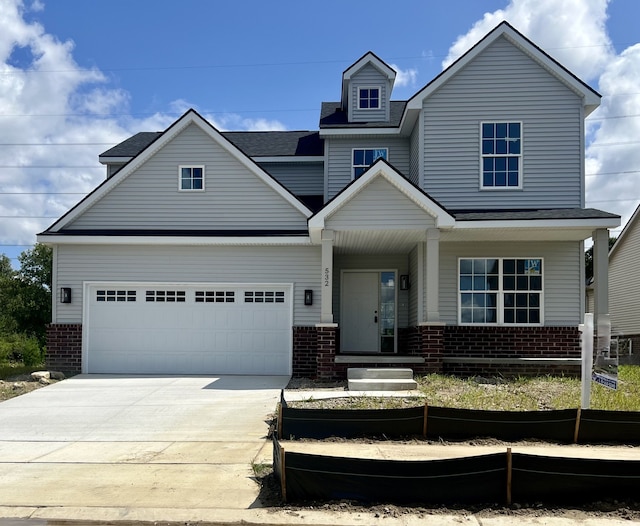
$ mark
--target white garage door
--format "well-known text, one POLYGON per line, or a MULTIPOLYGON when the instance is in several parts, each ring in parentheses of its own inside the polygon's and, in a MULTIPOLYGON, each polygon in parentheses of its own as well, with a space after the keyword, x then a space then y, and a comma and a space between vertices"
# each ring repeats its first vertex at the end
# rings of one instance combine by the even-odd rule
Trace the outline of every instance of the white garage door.
POLYGON ((290 285, 205 285, 156 284, 140 285, 106 283, 88 285, 85 290, 88 296, 85 324, 85 365, 88 373, 191 374, 236 374, 285 375, 291 372, 291 337, 292 314, 290 285))

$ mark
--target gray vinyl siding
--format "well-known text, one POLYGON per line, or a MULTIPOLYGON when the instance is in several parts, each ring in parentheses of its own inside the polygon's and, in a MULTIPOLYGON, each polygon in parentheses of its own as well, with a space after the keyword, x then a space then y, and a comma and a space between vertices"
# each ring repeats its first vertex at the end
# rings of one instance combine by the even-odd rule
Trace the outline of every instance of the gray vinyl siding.
MULTIPOLYGON (((395 255, 334 255, 333 305, 334 321, 340 324, 340 306, 341 302, 340 293, 341 275, 343 270, 377 270, 381 271, 392 270, 397 270, 397 276, 404 274, 408 274, 409 264, 409 260, 407 254, 395 255)), ((397 313, 398 317, 397 321, 398 327, 408 327, 409 305, 409 291, 401 291, 398 286, 397 297, 397 313)))
POLYGON ((76 246, 60 245, 57 250, 57 266, 56 281, 57 287, 72 287, 72 304, 56 304, 55 323, 78 323, 82 321, 83 281, 203 283, 294 283, 294 325, 314 325, 320 317, 320 247, 221 247, 185 246, 102 246, 94 245, 76 246), (314 290, 314 305, 304 306, 304 289, 314 290))
POLYGON ((640 216, 636 216, 636 221, 632 224, 610 259, 609 278, 609 296, 611 320, 614 333, 625 335, 640 334, 640 267, 639 263, 640 257, 640 216))
POLYGON ((322 162, 314 163, 270 163, 259 163, 264 169, 291 192, 295 195, 324 195, 324 166, 322 162))
POLYGON ((384 178, 378 177, 372 181, 354 197, 326 220, 326 228, 336 230, 360 230, 383 229, 388 230, 407 229, 409 224, 412 229, 420 228, 427 229, 435 226, 434 218, 420 208, 384 178))
POLYGON ((306 218, 284 199, 197 126, 190 125, 83 214, 70 224, 69 228, 86 229, 135 228, 162 229, 306 229, 306 218), (178 190, 178 165, 205 165, 205 191, 187 192, 178 190))
POLYGON ((408 175, 409 180, 416 185, 419 185, 420 146, 420 138, 419 127, 420 121, 418 121, 415 126, 410 137, 410 165, 408 175))
POLYGON ((451 324, 458 324, 458 257, 510 257, 543 258, 544 320, 545 326, 573 326, 581 323, 583 308, 581 293, 580 267, 584 264, 584 256, 580 249, 580 242, 516 243, 492 243, 441 243, 440 248, 440 313, 442 321, 451 324))
POLYGON ((502 38, 497 40, 428 98, 423 104, 425 190, 446 207, 453 209, 470 208, 529 208, 580 207, 582 195, 581 177, 582 135, 581 129, 582 103, 577 95, 513 45, 502 38), (482 122, 516 121, 522 122, 522 135, 523 190, 480 190, 480 124, 482 122))
POLYGON ((386 121, 389 109, 388 107, 390 98, 389 81, 380 71, 370 64, 368 64, 351 77, 350 86, 351 103, 350 106, 350 122, 371 122, 386 121), (358 104, 359 88, 380 87, 380 109, 358 109, 358 104))
POLYGON ((405 177, 409 173, 410 159, 410 151, 408 139, 393 137, 374 137, 366 139, 346 139, 326 138, 325 142, 327 149, 327 169, 328 199, 332 198, 352 181, 352 153, 354 148, 388 148, 388 162, 405 177))

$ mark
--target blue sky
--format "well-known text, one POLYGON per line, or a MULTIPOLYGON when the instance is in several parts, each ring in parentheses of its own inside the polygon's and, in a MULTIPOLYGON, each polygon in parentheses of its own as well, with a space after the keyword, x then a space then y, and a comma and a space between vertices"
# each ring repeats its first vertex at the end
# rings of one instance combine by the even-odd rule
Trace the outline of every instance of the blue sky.
POLYGON ((255 1, 220 2, 192 0, 171 3, 148 0, 87 1, 83 0, 0 0, 0 146, 0 250, 13 258, 35 241, 35 236, 105 178, 105 170, 97 161, 98 154, 137 131, 162 130, 191 106, 222 129, 317 129, 320 102, 339 99, 341 72, 370 49, 400 72, 392 98, 407 99, 504 18, 605 96, 602 106, 588 121, 587 205, 621 214, 625 223, 640 201, 640 29, 640 3, 636 0, 418 0, 376 1, 273 2, 255 1))

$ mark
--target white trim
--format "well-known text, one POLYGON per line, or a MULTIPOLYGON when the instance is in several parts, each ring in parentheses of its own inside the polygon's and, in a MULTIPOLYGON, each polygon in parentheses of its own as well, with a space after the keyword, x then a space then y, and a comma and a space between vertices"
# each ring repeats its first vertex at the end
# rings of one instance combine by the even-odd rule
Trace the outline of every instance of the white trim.
POLYGON ((310 236, 271 236, 267 237, 253 236, 244 237, 234 236, 227 237, 217 236, 208 237, 202 236, 96 236, 89 235, 83 236, 65 236, 41 234, 37 236, 38 242, 51 245, 159 245, 165 246, 170 245, 179 245, 183 246, 196 245, 211 245, 234 246, 249 245, 262 246, 311 245, 310 236))
POLYGON ((353 126, 342 128, 321 128, 318 133, 321 137, 360 136, 364 135, 368 136, 383 135, 391 136, 400 134, 400 128, 396 127, 367 127, 357 128, 353 126))
POLYGON ((112 157, 108 157, 99 156, 98 160, 101 164, 105 165, 118 164, 124 164, 128 162, 134 158, 130 156, 112 157))
POLYGON ((320 163, 324 162, 324 156, 257 156, 251 158, 258 163, 320 163))
POLYGON ((379 159, 383 159, 389 162, 389 147, 355 147, 351 149, 351 176, 350 180, 352 181, 356 178, 354 172, 356 167, 360 168, 364 168, 363 173, 379 159), (385 157, 379 157, 373 160, 373 162, 369 165, 364 164, 360 165, 354 165, 354 152, 357 150, 367 151, 370 150, 384 150, 386 153, 385 157))
MULTIPOLYGON (((457 272, 456 276, 457 284, 457 325, 462 326, 484 327, 488 326, 511 327, 533 327, 544 326, 545 316, 544 310, 545 302, 545 286, 546 266, 544 257, 508 256, 474 256, 470 257, 458 256, 457 261, 457 272), (540 293, 540 303, 539 307, 540 317, 540 323, 508 323, 504 322, 504 299, 505 291, 503 287, 503 275, 504 277, 503 264, 504 260, 540 260, 542 268, 541 277, 541 290, 537 291, 528 289, 520 293, 540 293), (498 289, 494 290, 476 291, 461 291, 460 286, 460 265, 462 259, 469 260, 481 260, 494 259, 499 261, 498 282, 498 289), (474 293, 496 293, 496 307, 497 321, 494 323, 483 323, 461 322, 461 316, 462 307, 461 302, 461 293, 474 293)), ((517 294, 518 290, 512 291, 510 290, 505 293, 512 293, 517 294)))
MULTIPOLYGON (((371 110, 378 111, 383 109, 382 98, 383 91, 382 86, 372 86, 365 85, 361 86, 355 86, 357 93, 357 110, 367 111, 371 110), (367 108, 361 106, 361 90, 373 90, 378 89, 378 107, 365 107, 367 108)), ((371 101, 371 96, 367 100, 371 101)))
MULTIPOLYGON (((289 327, 293 327, 294 311, 294 283, 234 282, 229 283, 223 282, 187 282, 181 281, 175 282, 167 281, 82 281, 83 296, 82 317, 82 346, 81 350, 82 362, 82 373, 87 374, 89 369, 88 342, 88 333, 90 324, 89 307, 91 299, 89 295, 90 288, 103 286, 108 287, 144 287, 148 286, 153 287, 163 286, 180 287, 203 287, 212 288, 216 287, 235 288, 251 288, 264 287, 285 288, 288 293, 289 304, 289 327)), ((288 361, 288 375, 292 374, 293 338, 289 338, 288 361)))
POLYGON ((178 192, 205 192, 206 188, 206 174, 205 165, 178 165, 178 192), (192 185, 194 180, 193 173, 194 169, 202 169, 202 188, 182 188, 182 169, 188 169, 191 171, 191 175, 190 180, 192 185))
POLYGON ((95 203, 107 194, 153 156, 191 124, 196 125, 221 147, 238 160, 241 164, 284 199, 307 219, 312 215, 311 211, 265 171, 227 139, 212 125, 191 109, 176 121, 159 137, 129 163, 110 178, 105 181, 50 227, 49 231, 56 232, 72 222, 95 203))
MULTIPOLYGON (((479 121, 479 152, 480 156, 479 167, 479 191, 490 191, 523 190, 524 168, 523 156, 524 138, 524 128, 523 121, 513 121, 497 119, 498 120, 479 121), (520 154, 484 154, 483 149, 483 125, 488 124, 495 126, 498 124, 506 124, 507 128, 511 124, 519 124, 520 128, 520 154), (509 158, 518 158, 518 185, 514 186, 484 186, 484 159, 486 158, 507 158, 507 163, 509 158)), ((507 165, 506 169, 508 183, 508 174, 509 170, 507 165)), ((511 139, 511 137, 506 138, 511 139)))
POLYGON ((352 76, 360 71, 365 65, 370 64, 380 71, 384 75, 389 79, 394 80, 397 74, 395 70, 389 66, 371 52, 369 51, 343 72, 343 79, 351 79, 352 76))

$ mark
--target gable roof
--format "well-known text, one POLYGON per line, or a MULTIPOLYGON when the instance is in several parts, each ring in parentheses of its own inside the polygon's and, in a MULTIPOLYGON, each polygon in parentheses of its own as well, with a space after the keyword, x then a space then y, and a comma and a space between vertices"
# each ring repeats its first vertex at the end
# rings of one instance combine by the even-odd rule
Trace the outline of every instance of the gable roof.
POLYGON ((313 213, 297 198, 220 133, 216 128, 207 121, 194 110, 190 109, 164 132, 158 136, 111 178, 107 179, 46 230, 45 233, 54 233, 58 232, 77 218, 112 189, 123 181, 139 167, 173 139, 189 125, 196 125, 263 182, 283 198, 294 208, 307 218, 313 213))
POLYGON ((601 95, 581 80, 507 22, 503 21, 470 49, 413 96, 408 102, 406 110, 421 109, 423 100, 440 87, 494 42, 500 38, 505 38, 579 95, 582 96, 586 110, 586 115, 588 115, 599 106, 601 95))
MULTIPOLYGON (((323 157, 324 153, 324 142, 317 131, 228 131, 219 133, 232 143, 246 155, 250 157, 309 156, 323 157)), ((100 162, 104 163, 115 162, 115 159, 125 162, 139 154, 165 132, 140 132, 99 155, 100 162)))
POLYGON ((614 243, 609 252, 609 258, 611 258, 621 245, 624 240, 635 223, 640 220, 640 203, 614 243))
POLYGON ((391 87, 392 87, 396 77, 396 71, 392 68, 376 55, 373 52, 369 51, 361 57, 344 71, 342 77, 342 94, 341 96, 343 108, 346 108, 348 97, 348 87, 352 76, 358 73, 361 69, 367 65, 371 65, 383 74, 391 83, 391 87))
POLYGON ((381 158, 373 163, 361 176, 350 183, 321 209, 308 220, 309 230, 312 240, 317 241, 327 219, 334 214, 371 183, 375 179, 381 177, 385 179, 433 218, 438 228, 450 228, 454 226, 455 221, 452 215, 441 205, 427 194, 404 177, 390 164, 385 160, 381 158))

